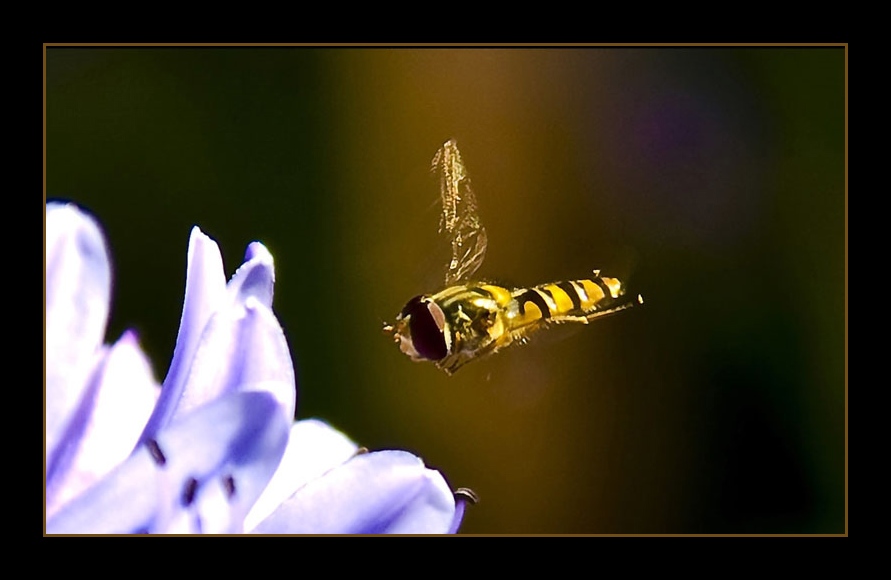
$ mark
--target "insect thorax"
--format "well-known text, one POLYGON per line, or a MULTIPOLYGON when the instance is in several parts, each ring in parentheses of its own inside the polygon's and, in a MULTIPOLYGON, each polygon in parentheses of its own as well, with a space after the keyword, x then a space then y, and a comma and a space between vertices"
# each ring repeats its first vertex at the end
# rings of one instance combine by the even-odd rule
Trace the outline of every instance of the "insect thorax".
POLYGON ((467 285, 448 288, 432 297, 442 309, 448 325, 450 355, 456 355, 460 353, 474 353, 487 348, 505 333, 504 308, 491 294, 474 285, 467 285))

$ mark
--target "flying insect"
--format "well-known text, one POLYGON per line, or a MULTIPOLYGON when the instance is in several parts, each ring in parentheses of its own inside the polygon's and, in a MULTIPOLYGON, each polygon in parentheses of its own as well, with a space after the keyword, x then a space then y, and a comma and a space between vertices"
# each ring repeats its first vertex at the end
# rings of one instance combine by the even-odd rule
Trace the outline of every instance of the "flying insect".
POLYGON ((418 295, 408 301, 393 323, 384 325, 384 331, 391 335, 401 351, 415 361, 430 361, 450 375, 469 362, 495 353, 510 345, 525 344, 533 333, 563 323, 587 323, 643 302, 642 296, 627 296, 624 284, 615 278, 602 277, 596 269, 592 278, 547 283, 527 288, 512 288, 472 279, 484 260, 488 242, 487 235, 477 213, 477 201, 455 140, 448 140, 433 157, 431 170, 439 174, 442 209, 439 232, 448 236, 451 247, 451 259, 447 265, 443 289, 435 293, 418 295))

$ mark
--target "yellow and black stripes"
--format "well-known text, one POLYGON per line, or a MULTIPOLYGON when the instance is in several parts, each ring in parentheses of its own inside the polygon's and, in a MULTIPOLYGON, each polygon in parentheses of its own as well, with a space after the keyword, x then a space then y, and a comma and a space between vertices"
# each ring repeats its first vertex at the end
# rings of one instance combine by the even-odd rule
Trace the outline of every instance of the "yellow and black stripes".
POLYGON ((457 310, 463 312, 471 305, 485 308, 502 310, 506 313, 512 329, 540 321, 586 321, 590 318, 630 306, 629 300, 623 299, 624 288, 618 279, 597 276, 592 278, 548 283, 529 288, 510 289, 492 284, 470 284, 450 287, 433 296, 433 300, 447 313, 457 310))
POLYGON ((540 321, 565 322, 571 321, 586 322, 592 318, 606 314, 631 305, 624 297, 624 289, 618 279, 599 277, 543 284, 530 288, 517 289, 510 293, 516 305, 511 311, 512 326, 520 327, 540 321))
POLYGON ((533 304, 537 309, 539 313, 532 315, 538 318, 549 318, 557 308, 550 294, 545 290, 538 288, 519 289, 519 294, 515 294, 513 298, 517 301, 518 312, 521 317, 525 317, 531 313, 527 311, 526 304, 533 304), (546 296, 551 299, 549 304, 546 296))
POLYGON ((451 286, 435 294, 418 296, 409 301, 394 325, 385 328, 393 334, 401 349, 414 360, 429 360, 450 374, 471 360, 493 353, 511 344, 525 342, 529 335, 552 324, 573 322, 586 324, 595 318, 616 312, 642 301, 639 296, 629 300, 620 281, 614 278, 596 276, 592 278, 542 284, 534 287, 513 289, 487 283, 470 283, 451 286))

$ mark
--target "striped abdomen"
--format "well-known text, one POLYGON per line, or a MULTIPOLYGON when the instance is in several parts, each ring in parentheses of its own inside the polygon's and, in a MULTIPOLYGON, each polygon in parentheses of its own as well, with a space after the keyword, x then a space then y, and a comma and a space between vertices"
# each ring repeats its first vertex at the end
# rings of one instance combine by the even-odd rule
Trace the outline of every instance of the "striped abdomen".
POLYGON ((512 328, 520 328, 541 322, 587 322, 595 318, 629 307, 640 300, 639 296, 630 300, 624 296, 624 287, 618 279, 597 276, 591 279, 584 279, 543 284, 530 288, 512 290, 511 298, 515 303, 509 308, 512 328))

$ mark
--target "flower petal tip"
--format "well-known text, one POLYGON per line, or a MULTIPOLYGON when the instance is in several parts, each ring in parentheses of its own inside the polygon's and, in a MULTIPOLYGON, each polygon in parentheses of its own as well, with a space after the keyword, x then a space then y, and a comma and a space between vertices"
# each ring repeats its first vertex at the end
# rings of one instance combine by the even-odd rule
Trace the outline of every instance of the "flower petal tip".
POLYGON ((273 258, 264 245, 258 242, 253 242, 248 246, 244 263, 237 269, 228 284, 229 292, 234 296, 241 296, 243 301, 248 296, 256 296, 262 303, 271 309, 274 291, 275 273, 273 258))
POLYGON ((134 346, 138 346, 140 341, 139 332, 135 329, 126 329, 122 334, 118 342, 125 344, 134 346))
POLYGON ((245 262, 256 260, 264 261, 270 264, 274 263, 273 257, 264 244, 258 241, 254 241, 248 245, 245 254, 245 262))

